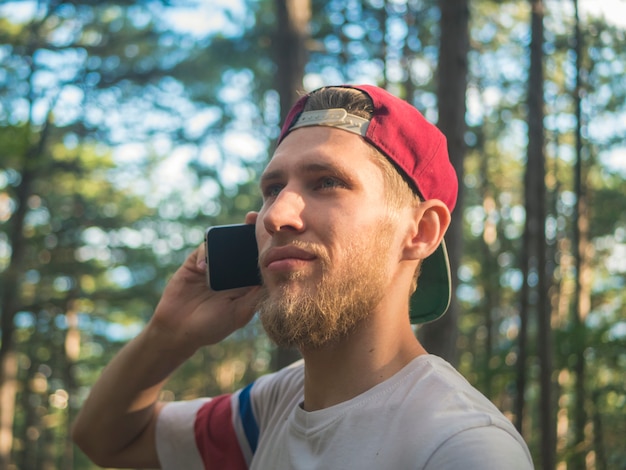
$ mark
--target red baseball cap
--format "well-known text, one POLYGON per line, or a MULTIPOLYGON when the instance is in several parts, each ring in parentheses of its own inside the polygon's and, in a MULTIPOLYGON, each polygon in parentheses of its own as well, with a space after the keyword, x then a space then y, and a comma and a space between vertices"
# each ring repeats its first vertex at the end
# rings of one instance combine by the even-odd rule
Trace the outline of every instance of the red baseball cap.
MULTIPOLYGON (((303 112, 307 99, 314 91, 300 98, 289 112, 278 140, 278 145, 289 132, 296 128, 308 126, 327 126, 340 128, 361 136, 388 158, 413 185, 413 189, 423 200, 440 199, 452 213, 456 203, 458 188, 457 175, 449 159, 446 138, 436 126, 428 121, 414 106, 379 87, 368 85, 340 85, 339 87, 359 90, 369 96, 373 105, 373 115, 369 120, 349 114, 345 110, 335 109, 303 112)), ((417 289, 411 298, 410 317, 412 323, 423 323, 435 320, 444 314, 449 306, 451 294, 451 282, 449 262, 445 244, 443 241, 436 251, 423 261, 417 289)))

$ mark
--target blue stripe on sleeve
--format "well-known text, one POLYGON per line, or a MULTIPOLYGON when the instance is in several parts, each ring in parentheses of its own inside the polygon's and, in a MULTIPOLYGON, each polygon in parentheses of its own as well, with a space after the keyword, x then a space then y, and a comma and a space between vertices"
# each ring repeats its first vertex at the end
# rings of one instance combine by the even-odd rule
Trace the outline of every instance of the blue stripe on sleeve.
POLYGON ((256 450, 258 442, 259 432, 258 425, 254 416, 250 397, 250 393, 253 383, 251 383, 240 392, 239 399, 239 411, 244 431, 253 455, 256 450))

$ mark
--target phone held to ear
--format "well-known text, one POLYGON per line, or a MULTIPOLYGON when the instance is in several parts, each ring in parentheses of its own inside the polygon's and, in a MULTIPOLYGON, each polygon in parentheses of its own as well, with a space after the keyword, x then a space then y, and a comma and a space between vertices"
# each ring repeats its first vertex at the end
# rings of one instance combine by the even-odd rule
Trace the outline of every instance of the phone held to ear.
POLYGON ((258 251, 255 233, 255 226, 251 224, 236 224, 232 225, 213 226, 207 229, 205 236, 206 258, 208 269, 207 275, 210 288, 216 291, 252 286, 261 284, 261 279, 258 267, 258 251))

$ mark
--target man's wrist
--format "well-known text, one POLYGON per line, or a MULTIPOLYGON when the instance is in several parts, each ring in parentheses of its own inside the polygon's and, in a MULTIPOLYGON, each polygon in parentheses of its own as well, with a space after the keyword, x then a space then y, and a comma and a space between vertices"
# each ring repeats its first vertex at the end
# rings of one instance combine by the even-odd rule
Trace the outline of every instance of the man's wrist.
POLYGON ((197 348, 188 342, 186 343, 177 341, 176 334, 172 331, 150 322, 142 332, 137 336, 135 347, 139 349, 142 356, 150 362, 155 369, 164 379, 172 373, 177 368, 194 354, 197 348))

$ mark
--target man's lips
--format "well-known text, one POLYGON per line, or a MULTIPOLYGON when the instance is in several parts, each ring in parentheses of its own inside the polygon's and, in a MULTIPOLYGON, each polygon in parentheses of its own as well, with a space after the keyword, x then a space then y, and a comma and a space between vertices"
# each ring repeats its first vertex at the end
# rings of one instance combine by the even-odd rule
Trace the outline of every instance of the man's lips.
POLYGON ((273 265, 276 267, 283 264, 287 264, 291 262, 310 261, 316 258, 316 255, 296 246, 290 245, 271 248, 261 255, 261 261, 260 265, 269 269, 273 265))

